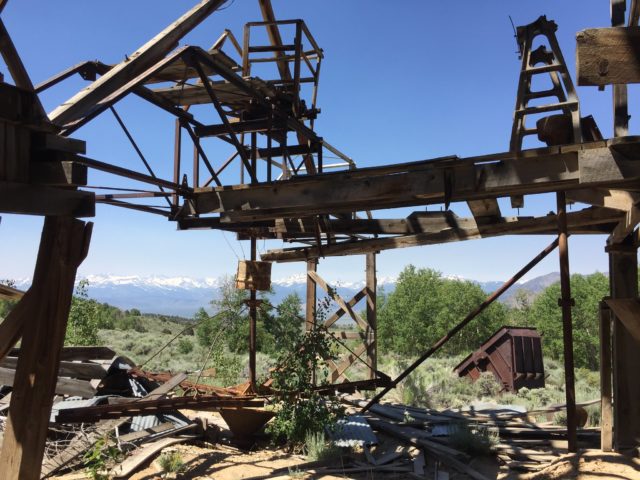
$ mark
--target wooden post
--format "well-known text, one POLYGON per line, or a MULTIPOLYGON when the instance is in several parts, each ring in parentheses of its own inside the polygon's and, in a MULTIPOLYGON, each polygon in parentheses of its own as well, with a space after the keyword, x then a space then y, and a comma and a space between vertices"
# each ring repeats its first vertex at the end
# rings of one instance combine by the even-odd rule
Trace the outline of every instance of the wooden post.
POLYGON ((30 292, 38 302, 31 316, 25 319, 21 346, 0 459, 3 469, 2 478, 9 480, 39 480, 54 391, 56 384, 61 350, 63 346, 77 268, 86 256, 90 239, 92 225, 69 217, 46 217, 44 224, 32 286, 30 292))
MULTIPOLYGON (((317 297, 316 284, 312 277, 309 273, 311 272, 315 273, 317 271, 318 259, 311 259, 306 262, 307 277, 306 288, 305 320, 305 329, 307 332, 313 330, 316 325, 316 309, 317 297)), ((314 386, 316 382, 316 377, 315 372, 313 372, 312 379, 314 386)))
POLYGON ((368 326, 366 334, 367 350, 367 362, 370 367, 370 379, 376 378, 377 362, 377 314, 376 303, 377 299, 376 295, 377 287, 376 264, 376 253, 368 253, 366 256, 366 300, 367 304, 366 311, 366 318, 368 326))
MULTIPOLYGON (((250 292, 249 315, 250 323, 249 346, 249 359, 250 383, 253 391, 256 392, 256 366, 257 334, 257 291, 251 288, 250 292)), ((251 260, 256 262, 256 252, 257 242, 255 237, 251 237, 251 260)))
MULTIPOLYGON (((629 132, 628 97, 626 84, 613 85, 613 109, 614 137, 628 136, 629 132)), ((611 0, 611 19, 612 27, 620 27, 625 25, 626 0, 611 0)))
MULTIPOLYGON (((640 442, 640 385, 638 379, 638 370, 640 366, 640 344, 620 320, 614 316, 612 333, 613 363, 613 391, 614 413, 613 423, 614 437, 614 447, 618 452, 637 447, 640 442)), ((638 298, 638 277, 637 246, 634 235, 630 235, 621 243, 608 245, 609 259, 609 274, 611 294, 611 298, 638 298)))
POLYGON ((572 307, 573 301, 571 297, 568 243, 566 212, 566 198, 564 192, 557 192, 558 239, 560 271, 561 297, 558 302, 562 310, 564 357, 566 406, 567 410, 567 428, 568 448, 569 452, 577 452, 577 429, 575 391, 572 325, 572 307))
POLYGON ((601 447, 602 451, 608 452, 612 450, 613 446, 613 421, 612 398, 612 369, 611 346, 611 314, 610 310, 604 301, 600 303, 599 313, 600 329, 600 378, 601 400, 601 447))

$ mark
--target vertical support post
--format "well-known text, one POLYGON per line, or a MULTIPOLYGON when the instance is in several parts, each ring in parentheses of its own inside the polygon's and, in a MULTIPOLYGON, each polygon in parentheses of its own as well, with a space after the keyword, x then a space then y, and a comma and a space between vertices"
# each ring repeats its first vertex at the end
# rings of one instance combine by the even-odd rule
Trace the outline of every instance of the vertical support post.
POLYGON ((367 291, 366 300, 367 304, 366 309, 366 318, 368 326, 366 334, 367 350, 367 362, 370 366, 370 379, 376 379, 377 363, 377 308, 376 303, 377 299, 376 295, 377 287, 376 262, 376 253, 368 253, 366 256, 366 287, 367 291))
MULTIPOLYGON (((250 321, 249 348, 249 359, 250 381, 251 386, 254 392, 256 392, 256 366, 257 336, 257 293, 255 289, 251 289, 250 292, 249 315, 250 321)), ((251 237, 251 260, 256 262, 256 237, 251 237)))
MULTIPOLYGON (((179 119, 175 119, 174 144, 174 158, 173 181, 176 185, 181 183, 180 174, 181 150, 181 124, 179 119)), ((179 197, 177 193, 172 197, 174 208, 178 209, 178 201, 179 197)))
POLYGON ((32 286, 29 293, 38 300, 30 316, 25 319, 22 340, 0 459, 0 463, 3 467, 2 478, 9 480, 35 480, 39 479, 51 409, 58 371, 61 350, 63 346, 77 268, 86 256, 90 239, 92 225, 69 217, 46 217, 44 224, 32 286))
POLYGON ((561 296, 558 303, 562 310, 564 357, 566 406, 567 410, 567 426, 568 452, 577 452, 577 431, 574 366, 573 351, 572 320, 572 305, 573 301, 571 296, 567 227, 566 210, 566 199, 565 192, 557 192, 558 237, 560 272, 561 296))
MULTIPOLYGON (((616 451, 623 451, 637 447, 640 442, 640 384, 638 380, 638 365, 640 365, 640 344, 620 320, 613 315, 612 331, 613 365, 613 387, 614 417, 613 421, 614 439, 614 447, 616 451)), ((609 274, 611 294, 611 298, 638 298, 638 271, 636 234, 628 236, 622 243, 608 245, 609 259, 609 274)))
POLYGON ((295 48, 294 73, 293 82, 294 113, 297 117, 300 113, 300 82, 302 53, 302 20, 296 21, 295 40, 294 42, 295 48))
MULTIPOLYGON (((613 85, 613 105, 614 137, 627 136, 629 129, 628 100, 627 89, 627 85, 613 85)), ((611 21, 612 27, 625 27, 626 0, 611 0, 611 21)))
MULTIPOLYGON (((316 325, 316 311, 317 297, 316 284, 312 277, 309 275, 309 271, 314 273, 317 271, 318 259, 309 259, 306 264, 307 277, 306 290, 305 319, 305 329, 307 332, 313 330, 316 325)), ((311 378, 314 386, 316 382, 316 376, 314 371, 311 378)))
POLYGON ((612 398, 612 374, 611 341, 611 311, 603 300, 599 305, 600 339, 600 378, 601 400, 601 450, 607 452, 612 451, 613 447, 613 421, 612 398))
POLYGON ((193 187, 198 189, 199 185, 199 152, 197 147, 198 146, 194 144, 193 151, 193 187))

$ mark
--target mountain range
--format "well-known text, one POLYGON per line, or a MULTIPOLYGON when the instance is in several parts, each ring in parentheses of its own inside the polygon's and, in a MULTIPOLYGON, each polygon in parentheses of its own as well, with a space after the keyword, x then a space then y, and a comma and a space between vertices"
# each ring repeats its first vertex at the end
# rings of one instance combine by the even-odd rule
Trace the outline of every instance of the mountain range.
MULTIPOLYGON (((213 278, 197 279, 186 277, 147 276, 87 275, 86 279, 89 283, 88 292, 90 297, 100 302, 109 304, 126 310, 136 308, 145 313, 154 313, 190 317, 201 307, 209 309, 209 302, 220 294, 220 287, 225 278, 213 278)), ((501 297, 501 301, 507 304, 512 304, 516 291, 523 290, 531 299, 545 288, 559 280, 559 273, 553 272, 515 285, 501 297)), ((270 296, 272 303, 277 304, 288 295, 295 292, 304 300, 306 293, 306 275, 296 275, 291 277, 271 281, 274 293, 270 296)), ((364 282, 345 282, 335 281, 331 283, 340 295, 347 300, 364 287, 364 282)), ((388 294, 394 290, 396 281, 395 277, 378 277, 378 285, 388 294)), ((503 281, 494 281, 482 282, 476 281, 487 294, 493 292, 502 285, 503 281)), ((30 279, 16 281, 16 288, 25 289, 29 287, 30 279)), ((447 277, 455 280, 461 277, 447 277)))

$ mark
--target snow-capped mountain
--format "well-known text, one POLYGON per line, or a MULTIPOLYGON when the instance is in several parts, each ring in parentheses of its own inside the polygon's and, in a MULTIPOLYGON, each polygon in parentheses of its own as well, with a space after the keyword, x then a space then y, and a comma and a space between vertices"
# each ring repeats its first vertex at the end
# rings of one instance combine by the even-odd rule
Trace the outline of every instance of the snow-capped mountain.
MULTIPOLYGON (((116 275, 92 274, 84 277, 89 283, 88 292, 90 297, 104 303, 108 303, 123 309, 137 308, 143 312, 190 317, 200 308, 208 309, 210 301, 219 296, 224 278, 195 278, 187 277, 116 275)), ((296 292, 304 302, 306 291, 306 277, 303 273, 289 277, 272 280, 273 293, 270 298, 273 304, 277 304, 288 295, 296 292)), ((510 291, 506 292, 502 300, 507 303, 513 294, 519 289, 524 289, 533 296, 559 279, 559 273, 551 273, 514 286, 510 291)), ((343 298, 349 299, 364 287, 364 282, 350 282, 331 279, 327 279, 343 298)), ((397 278, 379 276, 377 286, 382 287, 387 295, 394 290, 397 278)), ((503 283, 499 281, 477 282, 487 294, 497 289, 503 283)), ((21 279, 16 281, 16 288, 27 289, 31 279, 21 279)), ((446 279, 465 280, 457 276, 445 276, 446 279)))

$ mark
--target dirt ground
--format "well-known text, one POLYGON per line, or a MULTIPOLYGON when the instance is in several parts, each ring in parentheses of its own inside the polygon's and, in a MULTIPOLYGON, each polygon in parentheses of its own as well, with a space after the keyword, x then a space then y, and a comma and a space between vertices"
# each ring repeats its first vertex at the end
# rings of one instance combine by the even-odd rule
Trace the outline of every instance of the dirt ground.
MULTIPOLYGON (((351 453, 348 460, 336 458, 328 464, 320 466, 316 463, 310 462, 303 456, 270 447, 264 442, 248 451, 223 443, 207 443, 199 441, 192 444, 182 444, 168 447, 161 453, 177 452, 184 463, 184 470, 176 476, 163 477, 158 460, 160 454, 131 476, 131 480, 152 480, 164 478, 172 478, 188 480, 215 480, 310 479, 327 480, 340 479, 371 480, 399 480, 420 478, 433 479, 436 467, 431 458, 427 458, 425 469, 426 476, 419 477, 402 470, 400 463, 404 462, 404 468, 418 452, 400 444, 394 439, 378 434, 380 443, 372 454, 378 459, 391 451, 405 449, 403 458, 394 471, 393 463, 390 471, 370 466, 363 451, 351 453)), ((516 473, 492 458, 477 458, 470 461, 470 466, 490 479, 503 480, 557 480, 564 479, 587 480, 640 480, 640 460, 613 453, 604 453, 598 450, 586 450, 575 454, 564 455, 540 471, 528 474, 516 473)), ((222 430, 222 438, 229 433, 223 420, 217 413, 193 412, 184 411, 190 416, 205 417, 209 425, 216 425, 222 430)), ((87 477, 81 471, 73 474, 56 477, 62 480, 79 480, 87 477)), ((460 480, 467 479, 466 475, 450 471, 448 477, 441 474, 440 479, 460 480)))

